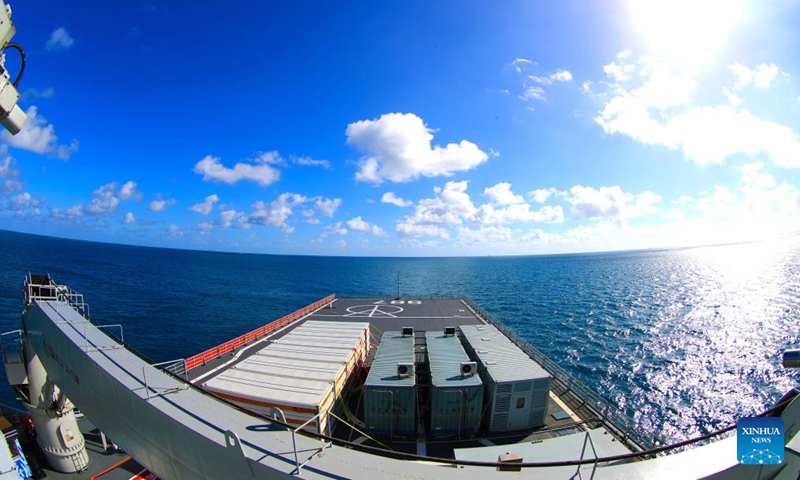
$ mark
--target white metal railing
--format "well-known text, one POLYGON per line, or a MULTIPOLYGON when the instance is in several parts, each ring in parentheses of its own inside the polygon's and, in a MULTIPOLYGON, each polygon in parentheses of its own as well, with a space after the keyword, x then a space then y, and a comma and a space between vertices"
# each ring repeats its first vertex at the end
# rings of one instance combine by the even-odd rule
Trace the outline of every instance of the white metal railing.
POLYGON ((86 353, 97 351, 105 350, 124 349, 124 339, 123 326, 120 324, 108 324, 106 325, 98 325, 88 326, 84 328, 84 335, 85 341, 84 350, 86 353), (98 329, 119 328, 120 335, 119 336, 119 343, 115 342, 113 345, 101 346, 96 346, 92 347, 92 344, 89 338, 89 333, 94 326, 98 329))
POLYGON ((178 377, 183 377, 188 383, 188 374, 186 362, 186 358, 180 358, 182 359, 173 360, 172 363, 168 362, 162 362, 166 365, 161 369, 166 371, 178 377))
POLYGON ((35 300, 58 301, 62 301, 74 309, 84 317, 90 319, 89 305, 85 302, 83 294, 77 292, 65 285, 59 285, 52 281, 49 276, 35 276, 29 273, 26 277, 23 286, 24 301, 27 306, 35 300), (40 278, 49 283, 36 283, 40 278))
POLYGON ((176 359, 147 365, 142 367, 143 376, 142 374, 147 400, 149 401, 153 398, 160 396, 178 392, 189 388, 188 374, 185 370, 185 359, 176 359), (155 386, 151 387, 148 382, 146 372, 148 368, 153 368, 159 370, 164 370, 158 367, 163 365, 167 365, 167 368, 172 368, 178 362, 184 363, 184 375, 185 383, 179 387, 161 387, 161 390, 155 386), (151 395, 151 389, 157 391, 151 395))
MULTIPOLYGON (((315 450, 306 460, 301 463, 299 459, 296 440, 296 435, 298 431, 304 428, 313 421, 319 419, 322 414, 326 413, 326 411, 321 411, 298 427, 294 429, 288 428, 292 436, 293 450, 296 469, 290 473, 293 475, 300 475, 302 467, 303 467, 310 462, 312 458, 331 446, 333 442, 329 441, 325 442, 323 446, 315 450)), ((285 415, 281 409, 274 406, 272 410, 274 419, 278 420, 278 414, 280 415, 280 419, 284 424, 288 425, 285 415)), ((327 436, 331 437, 330 426, 330 422, 326 422, 327 436)))

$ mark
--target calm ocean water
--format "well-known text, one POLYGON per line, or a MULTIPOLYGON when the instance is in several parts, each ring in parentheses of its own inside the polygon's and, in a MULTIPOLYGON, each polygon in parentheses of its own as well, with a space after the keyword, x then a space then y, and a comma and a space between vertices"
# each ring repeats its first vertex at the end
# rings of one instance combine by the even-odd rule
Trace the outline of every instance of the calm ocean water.
MULTIPOLYGON (((0 331, 17 330, 22 307, 21 284, 26 272, 45 273, 84 294, 96 321, 123 324, 126 342, 155 361, 187 357, 239 335, 333 292, 341 296, 396 294, 398 270, 404 296, 467 295, 562 366, 634 418, 676 440, 708 432, 766 408, 799 382, 800 374, 782 369, 779 356, 786 347, 798 347, 798 315, 800 311, 800 237, 754 243, 675 250, 550 256, 469 258, 359 258, 253 255, 157 249, 65 240, 0 231, 0 331)), ((0 401, 17 405, 3 375, 0 384, 0 401)))

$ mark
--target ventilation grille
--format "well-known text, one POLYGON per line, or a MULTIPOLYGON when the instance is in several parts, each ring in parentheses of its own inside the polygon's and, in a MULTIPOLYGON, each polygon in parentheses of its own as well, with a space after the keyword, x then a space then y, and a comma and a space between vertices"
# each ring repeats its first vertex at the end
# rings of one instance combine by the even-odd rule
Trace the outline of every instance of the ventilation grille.
POLYGON ((514 391, 517 392, 526 392, 531 390, 532 385, 532 381, 520 381, 515 384, 514 391))
POLYGON ((508 412, 510 408, 511 398, 510 396, 502 396, 500 397, 496 397, 495 412, 508 412))
POLYGON ((533 408, 541 406, 545 406, 546 408, 548 397, 548 390, 543 390, 541 391, 534 391, 531 398, 533 408))
POLYGON ((528 423, 528 427, 536 427, 544 424, 545 410, 531 410, 529 414, 528 423))
POLYGON ((491 429, 495 431, 501 430, 500 431, 508 429, 509 417, 509 413, 495 413, 492 419, 492 425, 491 429))

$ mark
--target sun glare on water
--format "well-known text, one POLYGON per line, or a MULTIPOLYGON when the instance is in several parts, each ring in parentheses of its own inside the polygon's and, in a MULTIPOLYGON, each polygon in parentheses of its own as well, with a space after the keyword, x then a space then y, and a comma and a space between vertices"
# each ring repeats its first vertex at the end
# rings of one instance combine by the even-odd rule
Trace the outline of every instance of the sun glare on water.
POLYGON ((731 32, 744 18, 745 0, 629 0, 630 9, 635 26, 639 31, 651 53, 688 67, 696 67, 713 60, 728 39, 731 32))

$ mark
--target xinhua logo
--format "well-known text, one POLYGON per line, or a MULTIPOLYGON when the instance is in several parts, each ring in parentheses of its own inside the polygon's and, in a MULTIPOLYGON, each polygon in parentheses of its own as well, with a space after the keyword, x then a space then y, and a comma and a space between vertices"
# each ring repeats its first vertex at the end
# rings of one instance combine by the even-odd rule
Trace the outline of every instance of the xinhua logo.
POLYGON ((739 420, 737 424, 737 453, 739 464, 781 464, 784 459, 784 424, 783 419, 775 417, 746 417, 739 420))

